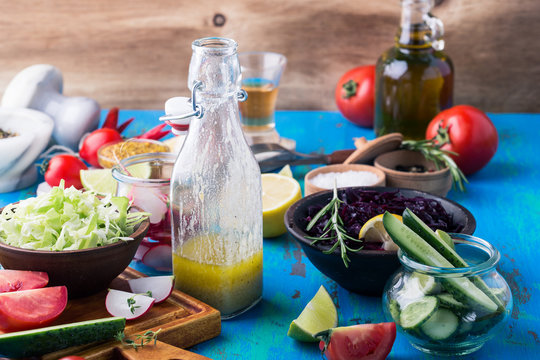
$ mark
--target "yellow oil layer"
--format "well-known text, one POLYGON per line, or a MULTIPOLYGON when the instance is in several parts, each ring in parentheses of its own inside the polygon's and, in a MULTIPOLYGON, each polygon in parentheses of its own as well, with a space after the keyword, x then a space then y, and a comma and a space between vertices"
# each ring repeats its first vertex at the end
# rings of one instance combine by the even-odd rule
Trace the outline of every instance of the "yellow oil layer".
POLYGON ((223 316, 235 313, 250 306, 262 296, 262 282, 263 254, 261 250, 250 257, 234 264, 224 264, 219 252, 215 252, 213 257, 206 256, 205 262, 197 261, 194 252, 196 248, 196 239, 190 239, 178 253, 173 254, 173 267, 176 278, 175 287, 180 290, 202 301, 219 310, 223 316))

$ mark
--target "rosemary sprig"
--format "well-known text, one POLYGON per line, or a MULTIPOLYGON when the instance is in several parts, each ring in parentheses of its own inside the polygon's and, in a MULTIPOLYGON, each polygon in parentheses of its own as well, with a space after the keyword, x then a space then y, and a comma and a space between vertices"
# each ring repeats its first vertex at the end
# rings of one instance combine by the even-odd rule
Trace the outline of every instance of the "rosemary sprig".
POLYGON ((124 345, 134 348, 137 352, 139 348, 143 347, 152 341, 156 346, 157 337, 161 330, 161 328, 154 332, 150 330, 142 334, 135 335, 135 340, 127 338, 126 337, 123 331, 118 332, 115 336, 116 340, 121 342, 124 345))
POLYGON ((468 181, 464 175, 450 155, 460 155, 448 150, 442 149, 442 146, 450 143, 450 139, 447 128, 440 126, 437 135, 431 139, 421 140, 406 140, 401 143, 401 148, 403 149, 417 151, 422 153, 426 159, 432 161, 439 170, 445 167, 449 168, 453 181, 453 185, 461 191, 465 191, 464 183, 468 183, 468 181))
POLYGON ((360 240, 352 237, 347 234, 344 226, 343 221, 339 215, 339 208, 343 201, 338 198, 336 185, 334 185, 333 196, 329 203, 320 210, 307 225, 306 230, 309 232, 321 217, 330 212, 330 218, 323 229, 324 233, 319 237, 306 236, 307 239, 313 240, 312 245, 320 241, 334 241, 333 246, 329 249, 322 252, 326 254, 331 254, 339 246, 340 248, 341 256, 345 266, 348 267, 350 260, 347 254, 347 251, 356 252, 362 249, 362 247, 355 249, 348 247, 344 240, 350 240, 356 242, 363 242, 360 240))

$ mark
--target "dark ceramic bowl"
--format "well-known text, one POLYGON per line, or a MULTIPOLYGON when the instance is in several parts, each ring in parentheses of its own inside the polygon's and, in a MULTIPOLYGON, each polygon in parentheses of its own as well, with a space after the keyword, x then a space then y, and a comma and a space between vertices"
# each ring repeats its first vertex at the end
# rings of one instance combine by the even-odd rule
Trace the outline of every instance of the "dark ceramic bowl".
POLYGON ((54 251, 24 249, 0 243, 0 264, 7 269, 39 271, 47 272, 49 278, 49 286, 65 285, 68 290, 68 297, 75 298, 91 295, 107 288, 113 279, 125 270, 131 261, 149 226, 149 220, 147 219, 137 226, 131 236, 134 240, 125 242, 121 241, 110 245, 80 250, 54 251))
MULTIPOLYGON (((306 217, 310 206, 327 204, 332 197, 332 190, 311 194, 295 203, 285 213, 285 223, 288 230, 301 245, 307 257, 317 269, 346 289, 364 295, 380 296, 387 280, 400 266, 396 251, 368 250, 361 250, 357 252, 349 252, 348 255, 351 261, 347 269, 344 265, 339 248, 330 254, 324 254, 323 250, 328 250, 330 246, 316 245, 311 245, 312 240, 307 239, 305 229, 307 225, 306 217)), ((463 226, 461 233, 472 235, 476 227, 476 222, 472 214, 466 209, 453 201, 420 191, 409 189, 398 189, 404 197, 415 197, 420 196, 425 198, 438 200, 448 213, 452 215, 455 222, 463 226)), ((381 192, 396 191, 398 188, 382 187, 358 187, 362 189, 381 192)), ((339 194, 347 188, 338 190, 339 194)))

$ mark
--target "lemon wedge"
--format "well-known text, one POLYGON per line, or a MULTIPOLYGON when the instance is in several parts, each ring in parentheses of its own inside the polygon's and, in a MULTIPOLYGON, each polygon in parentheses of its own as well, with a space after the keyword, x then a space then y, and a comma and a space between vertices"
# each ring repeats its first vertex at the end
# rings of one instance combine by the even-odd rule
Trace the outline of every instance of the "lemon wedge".
POLYGON ((338 317, 336 308, 332 299, 325 288, 321 286, 313 298, 309 302, 298 317, 290 325, 287 335, 292 338, 299 341, 312 342, 320 341, 313 336, 313 335, 321 331, 336 327, 338 322, 338 317))
POLYGON ((287 231, 284 222, 284 214, 291 205, 302 197, 300 185, 294 178, 279 174, 270 173, 266 174, 262 174, 263 208, 263 237, 275 237, 283 234, 287 231))
MULTIPOLYGON (((386 231, 383 225, 383 214, 380 214, 369 219, 362 227, 359 233, 359 238, 367 242, 382 242, 384 250, 397 250, 397 245, 395 245, 389 235, 386 231)), ((402 216, 394 214, 391 214, 399 220, 402 221, 402 216)))

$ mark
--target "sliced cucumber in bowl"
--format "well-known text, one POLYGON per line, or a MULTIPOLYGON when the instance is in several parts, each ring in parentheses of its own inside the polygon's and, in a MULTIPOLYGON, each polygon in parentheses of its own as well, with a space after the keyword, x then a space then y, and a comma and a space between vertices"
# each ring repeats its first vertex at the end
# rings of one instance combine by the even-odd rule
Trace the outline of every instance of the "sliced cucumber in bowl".
POLYGON ((400 324, 404 329, 409 330, 417 329, 424 323, 429 320, 432 315, 437 311, 439 302, 437 298, 433 296, 427 296, 420 299, 409 304, 401 311, 399 319, 400 319, 400 324))
POLYGON ((459 319, 453 312, 448 309, 440 308, 422 324, 421 329, 424 334, 431 339, 439 341, 448 339, 456 332, 459 326, 459 319))

